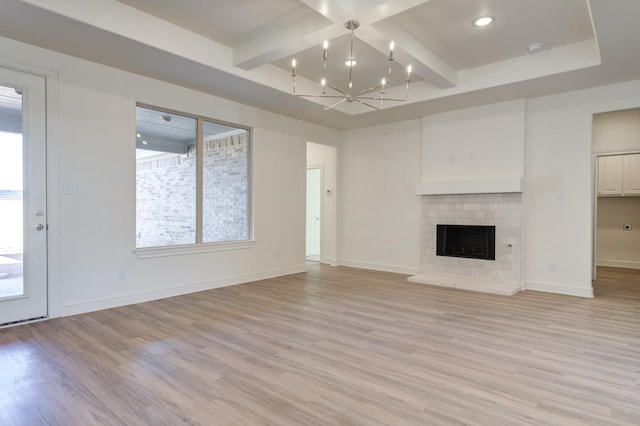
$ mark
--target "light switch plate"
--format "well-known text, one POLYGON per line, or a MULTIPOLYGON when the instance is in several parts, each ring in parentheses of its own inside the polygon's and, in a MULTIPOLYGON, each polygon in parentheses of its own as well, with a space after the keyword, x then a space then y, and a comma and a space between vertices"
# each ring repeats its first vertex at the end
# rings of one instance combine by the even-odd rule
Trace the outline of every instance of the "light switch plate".
POLYGON ((74 183, 63 183, 63 194, 76 194, 77 192, 77 185, 74 183))

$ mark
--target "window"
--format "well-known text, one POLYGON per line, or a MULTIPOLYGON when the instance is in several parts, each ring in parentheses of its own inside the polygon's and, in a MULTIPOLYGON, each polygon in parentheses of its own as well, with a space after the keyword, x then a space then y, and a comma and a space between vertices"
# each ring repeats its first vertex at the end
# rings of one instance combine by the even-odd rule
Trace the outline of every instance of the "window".
POLYGON ((249 154, 250 134, 248 129, 197 117, 138 106, 136 110, 136 248, 164 247, 249 240, 249 154))

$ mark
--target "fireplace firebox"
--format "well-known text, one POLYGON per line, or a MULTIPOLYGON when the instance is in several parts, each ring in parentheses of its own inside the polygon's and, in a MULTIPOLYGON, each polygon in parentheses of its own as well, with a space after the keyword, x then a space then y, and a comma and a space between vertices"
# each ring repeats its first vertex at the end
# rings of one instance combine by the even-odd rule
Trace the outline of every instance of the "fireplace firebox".
POLYGON ((455 225, 437 224, 437 236, 436 255, 442 256, 468 258, 488 260, 495 260, 495 226, 459 225, 455 225))

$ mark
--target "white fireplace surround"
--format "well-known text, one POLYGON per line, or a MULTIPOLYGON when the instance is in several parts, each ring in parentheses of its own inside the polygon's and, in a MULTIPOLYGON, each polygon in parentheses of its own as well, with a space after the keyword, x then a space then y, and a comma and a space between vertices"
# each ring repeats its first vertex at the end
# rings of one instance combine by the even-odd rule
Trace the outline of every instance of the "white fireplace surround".
POLYGON ((488 193, 429 195, 422 195, 422 226, 421 233, 422 261, 421 274, 408 278, 410 282, 428 284, 503 295, 513 295, 521 290, 522 216, 522 195, 519 191, 505 193, 488 193), (452 257, 436 256, 436 228, 438 224, 469 225, 487 225, 496 227, 496 261, 452 257))

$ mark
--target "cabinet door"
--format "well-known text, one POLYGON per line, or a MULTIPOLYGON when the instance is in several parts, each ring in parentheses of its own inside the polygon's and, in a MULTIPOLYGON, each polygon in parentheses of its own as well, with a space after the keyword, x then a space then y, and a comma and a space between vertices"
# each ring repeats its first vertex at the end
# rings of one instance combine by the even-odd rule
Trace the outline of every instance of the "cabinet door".
POLYGON ((611 156, 602 156, 598 157, 598 195, 622 195, 622 156, 616 155, 611 156))
POLYGON ((625 195, 640 195, 640 154, 623 155, 623 191, 625 195))

